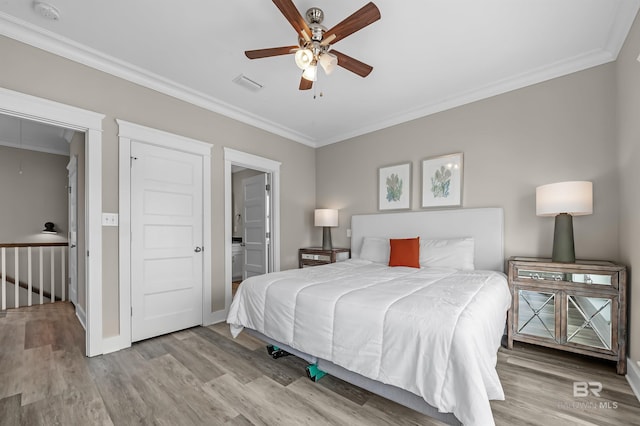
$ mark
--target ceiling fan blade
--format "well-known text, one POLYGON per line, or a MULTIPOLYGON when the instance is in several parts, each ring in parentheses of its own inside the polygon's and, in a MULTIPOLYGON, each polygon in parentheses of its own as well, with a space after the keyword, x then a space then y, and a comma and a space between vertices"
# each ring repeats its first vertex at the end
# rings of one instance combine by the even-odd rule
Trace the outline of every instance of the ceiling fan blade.
POLYGON ((252 50, 245 51, 245 55, 250 59, 255 59, 276 56, 282 55, 291 54, 295 53, 299 48, 299 46, 286 46, 282 47, 252 50))
POLYGON ((338 66, 342 67, 362 77, 365 77, 369 75, 373 69, 373 67, 351 57, 342 53, 332 49, 331 53, 337 56, 338 62, 338 66))
POLYGON ((335 35, 335 39, 331 43, 335 43, 361 29, 380 19, 381 15, 379 9, 371 2, 370 2, 354 13, 324 33, 327 36, 335 35))
POLYGON ((303 31, 310 36, 311 32, 305 20, 291 0, 273 0, 273 3, 277 6, 280 11, 289 22, 296 31, 297 34, 299 34, 303 31))
POLYGON ((312 88, 313 84, 313 82, 301 77, 300 83, 299 86, 299 90, 308 90, 312 88))

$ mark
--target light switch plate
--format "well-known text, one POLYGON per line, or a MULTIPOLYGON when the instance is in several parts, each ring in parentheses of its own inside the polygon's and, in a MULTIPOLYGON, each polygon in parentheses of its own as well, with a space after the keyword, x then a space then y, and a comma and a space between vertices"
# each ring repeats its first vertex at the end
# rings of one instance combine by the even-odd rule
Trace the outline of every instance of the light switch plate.
POLYGON ((103 213, 102 216, 102 225, 105 226, 118 226, 118 214, 116 213, 103 213))

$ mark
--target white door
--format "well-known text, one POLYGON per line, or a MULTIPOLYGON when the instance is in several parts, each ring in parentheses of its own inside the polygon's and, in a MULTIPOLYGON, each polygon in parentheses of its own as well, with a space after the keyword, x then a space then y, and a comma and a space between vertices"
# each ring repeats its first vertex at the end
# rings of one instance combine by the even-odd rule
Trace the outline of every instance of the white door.
POLYGON ((68 288, 69 300, 75 305, 77 305, 77 298, 78 284, 77 277, 78 267, 77 228, 77 187, 78 183, 77 172, 77 156, 73 155, 67 167, 68 171, 68 185, 69 189, 68 208, 68 245, 68 262, 69 290, 68 288))
POLYGON ((244 220, 245 218, 243 239, 244 247, 244 259, 243 280, 252 276, 264 274, 268 272, 269 257, 269 227, 268 174, 262 174, 248 178, 242 180, 244 203, 244 220))
POLYGON ((202 157, 196 155, 136 142, 131 142, 131 274, 132 342, 202 324, 203 266, 202 228, 203 206, 202 157))

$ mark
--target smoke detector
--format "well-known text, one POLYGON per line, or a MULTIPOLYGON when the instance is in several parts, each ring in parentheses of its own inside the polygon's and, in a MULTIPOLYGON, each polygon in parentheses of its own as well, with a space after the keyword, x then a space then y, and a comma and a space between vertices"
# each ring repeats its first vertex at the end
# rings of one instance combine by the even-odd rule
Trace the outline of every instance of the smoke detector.
POLYGON ((55 21, 59 20, 60 16, 60 12, 52 5, 46 2, 42 1, 35 1, 33 4, 33 8, 35 12, 46 19, 55 21))

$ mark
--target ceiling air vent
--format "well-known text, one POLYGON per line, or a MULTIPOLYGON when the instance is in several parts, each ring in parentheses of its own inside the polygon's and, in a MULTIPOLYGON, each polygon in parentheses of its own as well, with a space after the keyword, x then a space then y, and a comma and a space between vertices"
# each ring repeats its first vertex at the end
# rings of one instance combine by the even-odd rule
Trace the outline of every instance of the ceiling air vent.
POLYGON ((263 85, 241 74, 240 75, 233 79, 233 82, 253 92, 257 92, 263 88, 263 85))

